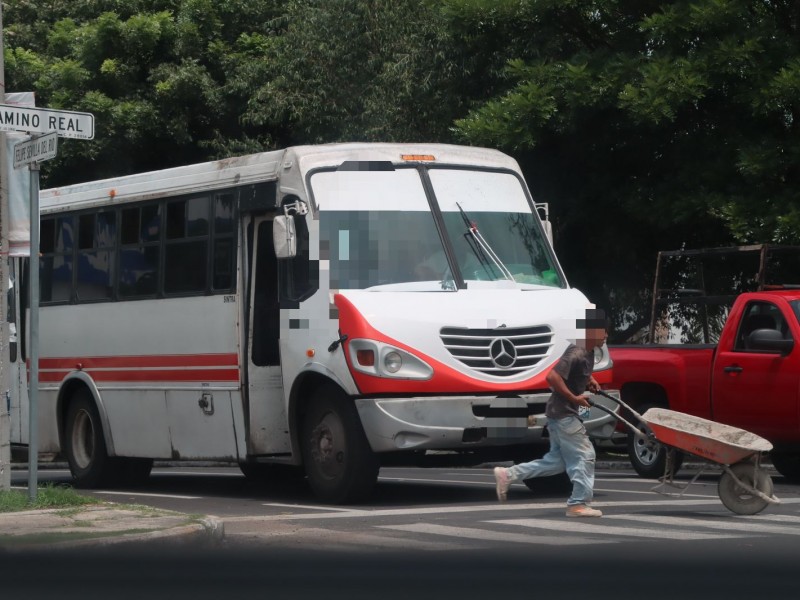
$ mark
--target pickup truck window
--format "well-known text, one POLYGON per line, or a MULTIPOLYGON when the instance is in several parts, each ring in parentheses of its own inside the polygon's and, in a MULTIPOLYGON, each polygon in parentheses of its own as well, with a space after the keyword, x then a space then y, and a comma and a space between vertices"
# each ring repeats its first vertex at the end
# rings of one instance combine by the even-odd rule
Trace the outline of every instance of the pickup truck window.
POLYGON ((794 300, 796 301, 791 301, 790 304, 793 309, 796 318, 797 318, 798 322, 800 322, 800 300, 794 300))
POLYGON ((791 335, 786 320, 778 307, 774 304, 770 302, 760 301, 754 301, 747 305, 744 312, 735 343, 734 350, 743 351, 750 351, 748 340, 750 334, 757 329, 774 329, 780 331, 786 339, 791 339, 791 335))

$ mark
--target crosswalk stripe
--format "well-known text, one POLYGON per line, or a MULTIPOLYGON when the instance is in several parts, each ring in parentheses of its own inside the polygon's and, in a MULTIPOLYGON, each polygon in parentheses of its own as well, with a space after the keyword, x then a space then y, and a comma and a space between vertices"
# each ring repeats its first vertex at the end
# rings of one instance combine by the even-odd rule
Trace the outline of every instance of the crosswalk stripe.
POLYGON ((585 522, 589 519, 573 520, 527 519, 515 519, 511 520, 491 520, 487 523, 498 524, 539 529, 554 530, 559 532, 580 533, 587 535, 606 535, 628 537, 653 538, 675 540, 715 540, 736 537, 731 535, 680 531, 661 530, 644 528, 609 526, 585 522))
MULTIPOLYGON (((605 488, 594 488, 594 492, 629 494, 634 494, 651 495, 655 492, 651 490, 629 490, 605 488)), ((718 499, 718 495, 696 494, 683 494, 682 498, 699 498, 718 499)))
MULTIPOLYGON (((426 507, 387 509, 355 509, 344 512, 332 512, 267 515, 236 517, 231 517, 225 520, 260 522, 294 520, 316 520, 387 517, 398 516, 420 516, 442 514, 457 514, 487 512, 494 513, 508 511, 537 511, 565 508, 565 502, 521 503, 510 502, 460 506, 426 507)), ((670 499, 618 501, 595 501, 591 506, 612 509, 633 507, 638 509, 648 507, 671 508, 669 507, 716 506, 725 511, 718 498, 710 499, 670 499)), ((783 504, 800 504, 800 498, 783 500, 783 504)))
POLYGON ((510 532, 504 532, 480 529, 448 526, 435 524, 418 523, 417 524, 377 526, 378 528, 411 533, 429 534, 474 540, 508 542, 544 545, 581 545, 609 543, 614 541, 606 539, 601 540, 582 537, 566 536, 548 537, 510 532))
POLYGON ((634 515, 610 515, 608 519, 622 522, 628 521, 674 526, 708 529, 719 529, 726 532, 731 532, 735 531, 742 532, 769 534, 800 535, 800 528, 793 528, 786 525, 772 525, 765 523, 757 523, 749 520, 745 522, 740 518, 734 518, 715 516, 710 515, 702 518, 678 517, 668 516, 634 515))
POLYGON ((749 520, 758 521, 762 521, 779 522, 796 524, 800 525, 800 516, 785 515, 765 514, 754 515, 756 516, 747 517, 743 517, 749 520))

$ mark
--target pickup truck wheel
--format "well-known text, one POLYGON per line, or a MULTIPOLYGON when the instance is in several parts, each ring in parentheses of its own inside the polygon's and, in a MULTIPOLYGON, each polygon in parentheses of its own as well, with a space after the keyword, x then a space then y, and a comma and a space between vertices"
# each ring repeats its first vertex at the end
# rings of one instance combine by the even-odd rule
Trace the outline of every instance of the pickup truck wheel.
POLYGON ((795 483, 800 482, 800 453, 778 452, 771 452, 772 463, 775 468, 788 482, 795 483))
MULTIPOLYGON (((628 453, 632 466, 639 476, 648 479, 657 479, 664 476, 667 456, 667 448, 650 438, 632 433, 628 434, 628 453)), ((683 461, 683 453, 675 451, 673 462, 673 475, 678 473, 683 461)), ((638 413, 643 414, 649 409, 656 405, 644 405, 638 408, 638 413)))

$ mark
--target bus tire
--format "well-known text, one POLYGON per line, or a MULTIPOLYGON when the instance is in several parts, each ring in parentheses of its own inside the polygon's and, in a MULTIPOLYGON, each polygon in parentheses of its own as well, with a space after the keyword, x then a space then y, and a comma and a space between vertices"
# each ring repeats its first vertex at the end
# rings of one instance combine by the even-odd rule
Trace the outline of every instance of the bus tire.
POLYGON ((301 447, 306 474, 312 491, 323 501, 336 504, 356 502, 368 496, 376 482, 379 469, 379 458, 373 453, 366 438, 354 404, 334 385, 330 384, 320 387, 314 394, 302 421, 301 434, 301 447))
POLYGON ((65 438, 65 452, 75 487, 94 488, 112 483, 117 466, 112 458, 108 456, 99 413, 91 393, 84 387, 73 395, 67 411, 64 434, 65 438))

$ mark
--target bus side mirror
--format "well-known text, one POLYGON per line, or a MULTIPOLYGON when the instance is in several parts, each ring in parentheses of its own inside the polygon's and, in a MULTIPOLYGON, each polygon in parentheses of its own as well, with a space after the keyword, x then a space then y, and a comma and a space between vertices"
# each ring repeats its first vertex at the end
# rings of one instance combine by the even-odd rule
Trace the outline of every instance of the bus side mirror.
POLYGON ((273 242, 277 259, 286 259, 296 257, 296 235, 295 224, 293 216, 281 215, 276 215, 273 220, 273 242))

